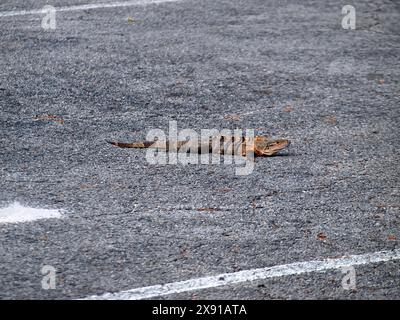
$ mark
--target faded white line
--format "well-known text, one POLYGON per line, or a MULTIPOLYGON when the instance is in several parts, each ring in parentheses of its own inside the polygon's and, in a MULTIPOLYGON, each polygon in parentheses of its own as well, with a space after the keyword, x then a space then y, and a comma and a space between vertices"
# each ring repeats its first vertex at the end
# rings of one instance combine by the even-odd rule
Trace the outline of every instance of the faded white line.
MULTIPOLYGON (((109 8, 113 8, 133 6, 140 6, 153 4, 157 4, 171 2, 177 2, 183 0, 136 0, 134 1, 127 1, 107 3, 98 3, 92 4, 76 5, 60 7, 55 8, 56 12, 63 12, 76 11, 98 9, 109 8)), ((33 10, 7 11, 0 12, 0 18, 3 17, 19 16, 28 15, 45 14, 49 11, 45 9, 35 9, 33 10)))
POLYGON ((338 269, 344 267, 362 265, 373 263, 384 262, 400 259, 400 248, 392 251, 383 251, 358 255, 352 255, 334 259, 328 259, 316 261, 299 262, 295 263, 257 269, 255 269, 223 274, 177 282, 138 288, 130 290, 113 293, 107 293, 96 296, 90 296, 84 299, 91 300, 135 300, 151 298, 190 291, 217 287, 252 281, 285 276, 314 272, 320 272, 332 269, 338 269))
POLYGON ((23 206, 16 202, 4 208, 0 208, 0 224, 18 223, 27 222, 33 221, 41 219, 62 218, 62 214, 60 210, 52 210, 48 209, 32 208, 23 206))

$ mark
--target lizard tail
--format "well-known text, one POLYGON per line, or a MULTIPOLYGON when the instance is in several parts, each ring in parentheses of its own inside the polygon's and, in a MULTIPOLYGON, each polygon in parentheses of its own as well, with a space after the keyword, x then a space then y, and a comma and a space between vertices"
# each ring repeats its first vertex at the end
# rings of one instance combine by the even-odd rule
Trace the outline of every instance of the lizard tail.
POLYGON ((146 148, 151 147, 149 146, 152 145, 147 142, 140 142, 126 143, 115 141, 111 141, 107 140, 107 142, 115 146, 122 148, 146 148))

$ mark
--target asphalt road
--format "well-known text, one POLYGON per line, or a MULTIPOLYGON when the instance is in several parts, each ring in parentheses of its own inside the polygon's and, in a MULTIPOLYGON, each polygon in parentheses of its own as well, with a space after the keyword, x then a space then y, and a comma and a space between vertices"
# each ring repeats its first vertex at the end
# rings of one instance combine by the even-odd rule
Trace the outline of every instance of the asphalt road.
MULTIPOLYGON (((185 0, 177 2, 56 13, 56 30, 44 30, 41 26, 42 15, 0 16, 0 206, 16 201, 28 206, 65 210, 65 218, 0 225, 0 299, 69 299, 249 269, 399 248, 400 232, 399 162, 400 158, 399 112, 400 92, 400 3, 388 0, 356 1, 356 30, 344 30, 341 25, 343 1, 185 0), (105 139, 140 140, 152 129, 168 130, 169 120, 176 120, 179 129, 228 128, 253 128, 258 133, 292 140, 291 147, 279 156, 257 159, 253 173, 245 176, 235 176, 235 165, 198 164, 150 165, 143 150, 119 149, 105 143, 105 139), (43 265, 52 265, 57 271, 56 290, 43 290, 41 285, 43 265)), ((357 290, 344 290, 341 285, 343 274, 336 270, 283 277, 167 296, 162 298, 271 299, 400 299, 400 261, 356 266, 357 290)), ((35 1, 7 0, 0 3, 0 11, 39 9, 46 3, 62 6, 110 1, 35 1)))

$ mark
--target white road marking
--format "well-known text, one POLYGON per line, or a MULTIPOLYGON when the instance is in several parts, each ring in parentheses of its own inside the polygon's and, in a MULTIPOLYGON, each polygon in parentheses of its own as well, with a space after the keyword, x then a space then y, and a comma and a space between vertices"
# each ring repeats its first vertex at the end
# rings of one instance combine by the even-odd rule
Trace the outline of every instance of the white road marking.
POLYGON ((62 218, 62 214, 60 210, 54 210, 44 209, 25 207, 16 202, 5 208, 0 208, 0 224, 16 223, 27 222, 43 219, 58 218, 62 218))
MULTIPOLYGON (((55 8, 57 12, 63 12, 76 11, 98 9, 109 8, 113 8, 133 6, 141 6, 146 5, 163 3, 170 2, 177 2, 183 0, 136 0, 132 1, 126 1, 107 3, 99 3, 67 6, 55 8)), ((8 11, 0 12, 0 18, 3 17, 19 16, 28 15, 46 14, 48 11, 44 9, 36 9, 32 10, 8 11)))
POLYGON ((345 256, 341 258, 316 261, 299 262, 257 269, 246 270, 233 273, 229 273, 177 282, 132 289, 115 293, 107 293, 97 296, 91 296, 84 298, 87 300, 134 300, 150 298, 196 290, 211 288, 264 279, 314 272, 320 272, 332 269, 338 269, 344 267, 362 265, 373 263, 384 262, 400 259, 400 248, 392 251, 383 251, 358 255, 345 256))

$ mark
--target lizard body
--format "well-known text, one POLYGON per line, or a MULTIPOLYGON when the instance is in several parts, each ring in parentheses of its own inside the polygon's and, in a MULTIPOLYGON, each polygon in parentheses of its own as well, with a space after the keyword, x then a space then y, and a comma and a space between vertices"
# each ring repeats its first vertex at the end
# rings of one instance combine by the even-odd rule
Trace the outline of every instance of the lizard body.
POLYGON ((143 141, 128 143, 113 141, 106 141, 113 145, 122 148, 152 148, 169 151, 178 152, 186 152, 195 151, 198 153, 208 153, 215 152, 215 153, 232 155, 235 154, 246 156, 247 152, 254 152, 254 156, 271 156, 275 154, 279 151, 290 145, 290 141, 286 139, 271 139, 265 136, 255 136, 253 141, 243 135, 243 137, 227 136, 220 135, 212 137, 209 141, 205 141, 198 139, 194 140, 178 141, 173 142, 160 140, 152 141, 143 141))

